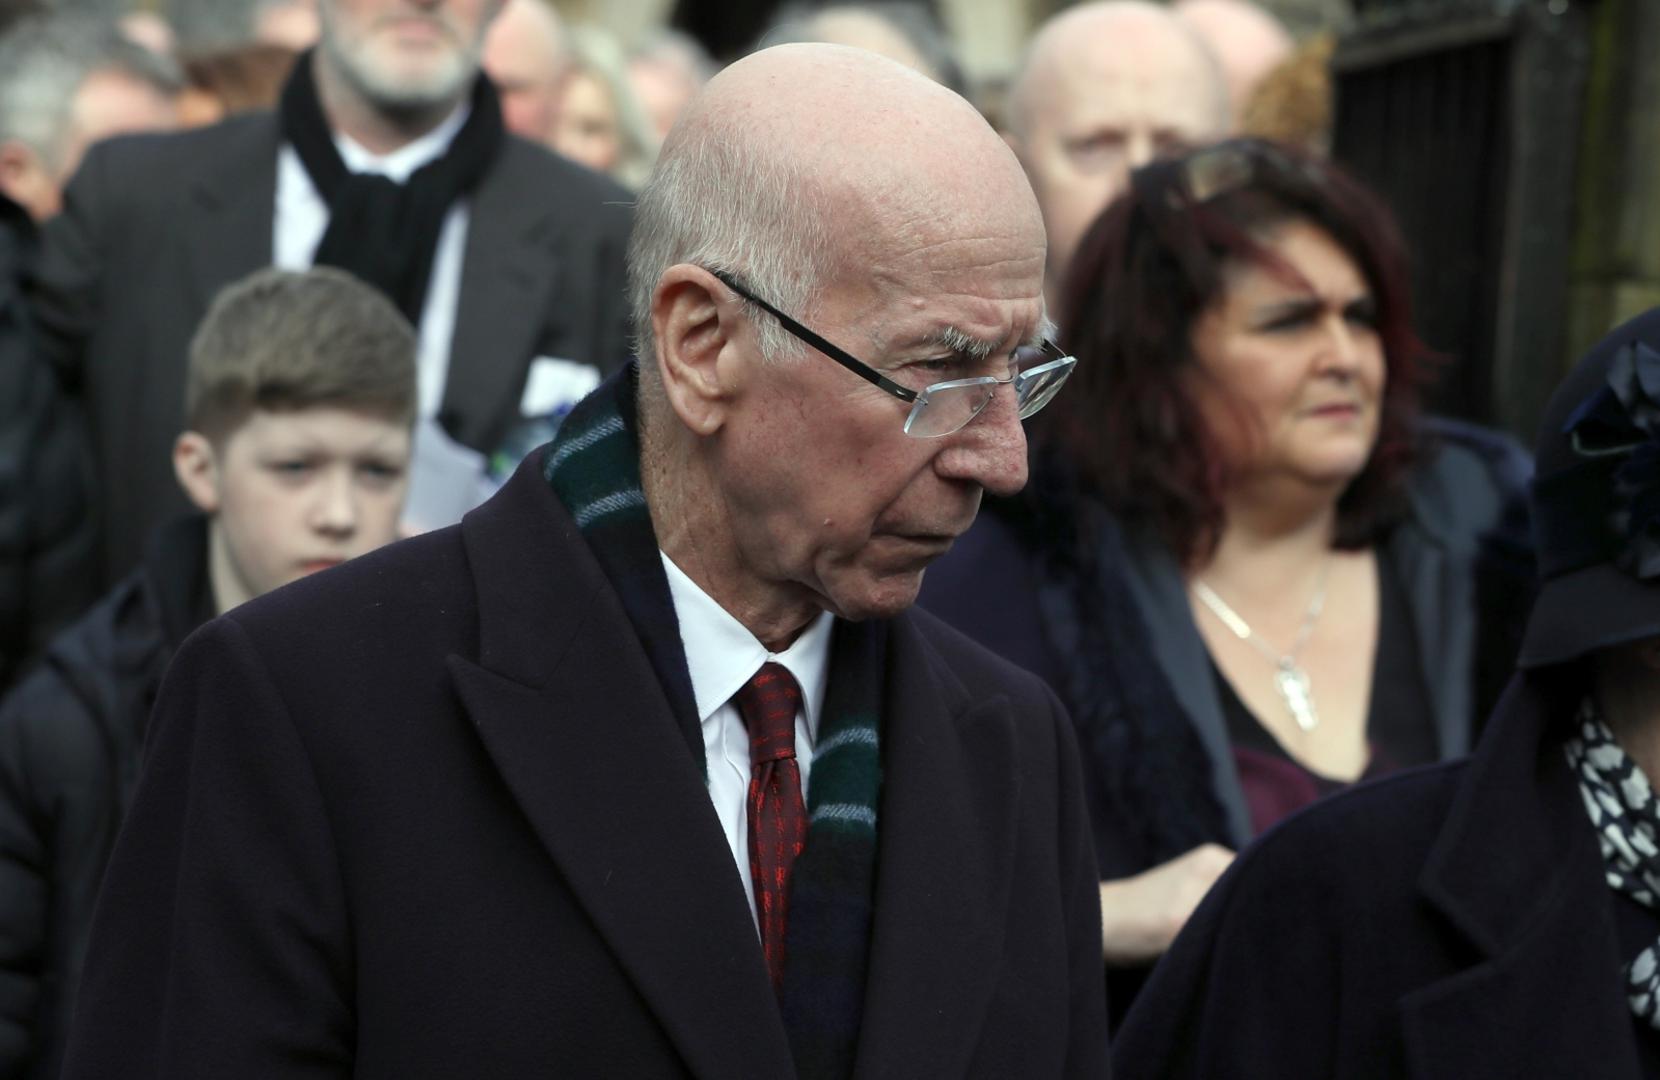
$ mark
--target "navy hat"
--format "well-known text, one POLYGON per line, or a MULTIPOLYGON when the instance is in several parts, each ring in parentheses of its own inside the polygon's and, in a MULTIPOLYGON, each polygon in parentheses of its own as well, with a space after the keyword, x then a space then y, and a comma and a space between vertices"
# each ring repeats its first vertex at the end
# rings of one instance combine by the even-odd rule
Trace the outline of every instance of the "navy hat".
POLYGON ((1535 668, 1576 659, 1592 651, 1660 635, 1660 308, 1621 325, 1590 350, 1550 399, 1538 442, 1531 502, 1542 586, 1529 620, 1518 663, 1522 668, 1535 668))

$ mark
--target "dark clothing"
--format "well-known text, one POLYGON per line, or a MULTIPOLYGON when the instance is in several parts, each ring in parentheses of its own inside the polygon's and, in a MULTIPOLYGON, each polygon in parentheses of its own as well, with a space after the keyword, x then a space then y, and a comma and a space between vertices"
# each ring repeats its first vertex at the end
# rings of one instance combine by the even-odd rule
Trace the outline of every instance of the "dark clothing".
MULTIPOLYGON (((1423 682, 1405 594, 1387 560, 1378 562, 1379 612, 1371 691, 1366 726, 1369 757, 1361 779, 1374 779, 1406 767, 1434 762, 1440 757, 1432 721, 1433 709, 1423 682)), ((1285 817, 1347 786, 1346 782, 1317 773, 1295 760, 1245 704, 1218 666, 1211 666, 1221 704, 1234 763, 1249 810, 1253 831, 1259 834, 1285 817)))
POLYGON ((147 718, 169 659, 182 640, 211 613, 205 520, 191 516, 160 530, 139 569, 52 643, 40 664, 0 705, 0 1076, 56 1078, 99 883, 137 776, 147 718))
MULTIPOLYGON (((1208 651, 1192 618, 1185 579, 1176 561, 1158 540, 1115 519, 1098 503, 1073 491, 1045 491, 1040 477, 1033 484, 1038 518, 1006 503, 982 518, 925 577, 921 603, 980 642, 1050 678, 1079 728, 1101 869, 1108 880, 1132 875, 1210 841, 1238 849, 1254 835, 1244 795, 1232 766, 1231 746, 1208 651)), ((1525 455, 1506 438, 1462 429, 1427 451, 1410 484, 1409 512, 1378 544, 1379 559, 1404 589, 1420 676, 1430 695, 1437 753, 1445 759, 1467 752, 1481 700, 1481 672, 1513 660, 1532 580, 1524 502, 1525 455), (1488 594, 1509 596, 1502 620, 1489 618, 1488 594)))
MULTIPOLYGON (((158 700, 144 778, 106 876, 71 1041, 66 1078, 516 1078, 538 1075, 729 1078, 791 1076, 791 1052, 736 866, 700 772, 627 614, 532 455, 499 494, 456 526, 405 541, 261 597, 212 622, 183 647, 158 700)), ((873 926, 856 1076, 1103 1076, 1106 1070, 1097 886, 1070 726, 1047 687, 918 612, 890 620, 882 702, 883 781, 873 926)))
MULTIPOLYGON (((274 114, 257 112, 192 132, 115 138, 92 147, 67 189, 64 212, 47 225, 32 300, 47 351, 68 394, 86 406, 95 447, 103 537, 102 562, 82 571, 110 582, 132 568, 152 527, 186 507, 171 471, 169 447, 181 428, 188 341, 217 290, 272 262, 279 130, 274 114)), ((454 439, 488 455, 520 419, 518 409, 532 359, 544 355, 613 370, 629 358, 623 260, 630 219, 629 196, 613 182, 521 140, 508 137, 485 178, 471 194, 456 321, 439 421, 454 439)))
POLYGON ((84 570, 97 545, 96 520, 90 514, 91 457, 83 417, 77 405, 61 398, 54 373, 38 355, 22 285, 35 257, 36 230, 24 210, 0 194, 0 691, 10 684, 26 660, 44 646, 53 633, 97 598, 96 582, 84 570))
POLYGON ((1475 755, 1466 762, 1413 770, 1345 792, 1284 822, 1241 855, 1208 896, 1150 979, 1113 1047, 1117 1070, 1130 1077, 1396 1078, 1594 1077, 1607 1080, 1644 1076, 1625 994, 1615 894, 1604 881, 1603 859, 1563 746, 1588 684, 1583 671, 1555 669, 1519 675, 1501 702, 1475 755))
MULTIPOLYGON (((1185 578, 1176 560, 1155 536, 1126 526, 1067 482, 1059 469, 1039 470, 1021 501, 994 506, 926 576, 920 603, 992 650, 1045 675, 1061 696, 1078 730, 1098 862, 1104 881, 1128 878, 1209 842, 1239 850, 1256 832, 1233 751, 1209 654, 1192 616, 1185 578)), ((1428 692, 1436 757, 1451 758, 1467 752, 1491 672, 1513 663, 1533 582, 1525 504, 1526 455, 1506 438, 1439 421, 1411 479, 1407 514, 1378 544, 1378 559, 1404 590, 1419 676, 1428 692)), ((1138 991, 1146 968, 1113 968, 1109 998, 1116 1019, 1138 991)))

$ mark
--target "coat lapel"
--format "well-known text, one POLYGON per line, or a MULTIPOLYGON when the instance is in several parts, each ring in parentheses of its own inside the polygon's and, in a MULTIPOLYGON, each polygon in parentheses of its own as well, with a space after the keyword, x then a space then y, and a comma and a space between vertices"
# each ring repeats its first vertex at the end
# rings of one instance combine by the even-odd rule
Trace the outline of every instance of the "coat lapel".
POLYGON ((892 623, 883 710, 883 791, 878 824, 877 888, 866 997, 855 1074, 861 1076, 965 1075, 974 1043, 964 1035, 980 1028, 1000 967, 1014 847, 1018 792, 1009 764, 1016 754, 1013 717, 1006 697, 972 702, 963 686, 944 670, 910 618, 892 623))
POLYGON ((544 341, 565 337, 556 323, 563 317, 561 304, 548 305, 546 298, 557 291, 557 277, 564 269, 560 223, 550 211, 549 194, 526 184, 523 171, 515 167, 520 149, 509 140, 499 159, 475 191, 469 205, 461 287, 440 418, 449 434, 464 444, 488 451, 503 439, 502 419, 515 417, 529 363, 544 341))
POLYGON ((500 774, 549 854, 693 1072, 703 1077, 788 1076, 794 1071, 788 1043, 731 853, 697 768, 620 604, 563 508, 543 481, 534 454, 499 497, 463 520, 463 536, 480 597, 478 659, 450 656, 449 665, 461 701, 500 774))
POLYGON ((1443 760, 1461 756, 1470 751, 1475 623, 1475 599, 1469 553, 1450 553, 1445 540, 1417 523, 1434 519, 1421 509, 1410 521, 1399 526, 1379 554, 1391 561, 1405 594, 1418 647, 1417 659, 1432 701, 1439 754, 1443 760))
POLYGON ((216 132, 221 143, 203 171, 191 181, 190 198, 197 212, 183 216, 179 227, 188 230, 191 282, 195 292, 198 311, 204 311, 222 287, 272 263, 279 136, 274 114, 259 114, 225 123, 216 132))
POLYGON ((1535 674, 1517 678, 1497 709, 1495 723, 1472 764, 1420 878, 1420 892, 1473 947, 1480 959, 1458 973, 1405 995, 1400 1004, 1411 1075, 1426 1080, 1485 1075, 1636 1077, 1637 1069, 1631 1019, 1621 994, 1612 906, 1595 837, 1551 722, 1574 709, 1578 687, 1558 676, 1535 674))

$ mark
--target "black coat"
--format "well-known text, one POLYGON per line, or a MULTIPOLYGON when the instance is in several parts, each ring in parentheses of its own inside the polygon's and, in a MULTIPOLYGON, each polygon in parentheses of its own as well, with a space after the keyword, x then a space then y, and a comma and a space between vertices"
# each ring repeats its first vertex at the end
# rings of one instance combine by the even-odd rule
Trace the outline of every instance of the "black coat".
POLYGON ((0 704, 0 1077, 56 1078, 99 884, 138 773, 146 722, 169 659, 183 639, 211 613, 205 521, 191 516, 158 532, 141 567, 53 642, 40 663, 0 704))
POLYGON ((80 407, 62 395, 54 372, 39 355, 23 286, 35 260, 36 230, 24 210, 0 194, 0 691, 19 673, 25 660, 40 650, 54 633, 98 596, 96 579, 85 572, 97 550, 97 520, 92 514, 90 445, 80 407))
MULTIPOLYGON (((126 136, 92 147, 66 190, 64 212, 47 224, 31 297, 44 348, 69 396, 85 405, 95 446, 98 507, 104 530, 102 562, 83 571, 110 583, 136 564, 149 531, 186 507, 171 469, 170 446, 181 429, 188 342, 217 290, 272 262, 279 128, 275 114, 261 112, 186 133, 126 136)), ((477 450, 492 453, 515 423, 530 362, 537 356, 558 357, 613 371, 630 356, 624 266, 631 197, 612 181, 511 136, 470 197, 461 286, 440 419, 453 438, 477 450)))
MULTIPOLYGON (((738 873, 701 775, 620 602, 533 460, 459 526, 405 541, 261 597, 212 622, 181 649, 158 702, 144 776, 106 877, 75 1020, 66 1077, 136 1080, 582 1076, 780 1078, 792 1073, 790 1050, 738 873)), ((1069 723, 1043 684, 920 613, 890 624, 874 918, 857 1076, 1101 1076, 1107 1071, 1096 880, 1069 723)))
POLYGON ((1624 1000, 1612 892, 1604 882, 1598 844, 1561 746, 1586 686, 1576 671, 1522 675, 1506 693, 1475 756, 1466 763, 1429 767, 1357 787, 1289 819, 1245 852, 1211 892, 1147 983, 1113 1049, 1119 1076, 1159 1078, 1414 1078, 1418 1080, 1481 1080, 1500 1077, 1635 1080, 1640 1074, 1636 1026, 1624 1000))

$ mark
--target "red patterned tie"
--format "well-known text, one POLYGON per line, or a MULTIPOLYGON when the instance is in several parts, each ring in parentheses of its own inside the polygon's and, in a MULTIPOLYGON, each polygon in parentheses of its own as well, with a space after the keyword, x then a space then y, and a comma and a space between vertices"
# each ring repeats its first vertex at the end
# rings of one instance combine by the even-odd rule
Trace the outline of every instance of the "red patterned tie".
POLYGON ((802 695, 794 677, 780 664, 768 662, 734 697, 750 737, 752 773, 747 800, 750 866, 764 956, 775 988, 782 984, 789 883, 793 863, 804 847, 808 825, 795 750, 795 721, 802 695))

